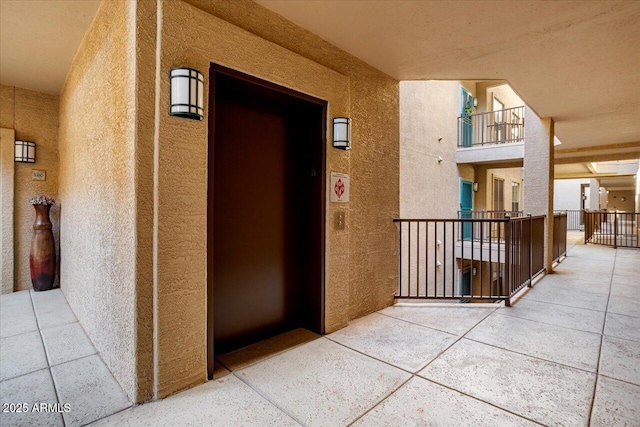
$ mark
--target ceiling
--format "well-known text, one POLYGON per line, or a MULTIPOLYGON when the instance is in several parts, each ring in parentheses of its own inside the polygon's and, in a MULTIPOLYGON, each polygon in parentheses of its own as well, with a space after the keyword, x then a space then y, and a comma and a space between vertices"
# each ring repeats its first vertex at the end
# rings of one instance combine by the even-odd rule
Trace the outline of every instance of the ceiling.
POLYGON ((640 151, 640 8, 640 1, 563 1, 559 2, 523 1, 452 1, 356 0, 352 1, 322 0, 299 2, 283 0, 256 0, 262 5, 307 29, 391 76, 400 80, 446 79, 467 80, 505 79, 540 116, 554 118, 557 135, 563 144, 558 151, 589 147, 626 143, 636 143, 621 152, 635 151, 635 158, 640 151))
MULTIPOLYGON (((640 1, 564 1, 560 2, 510 1, 319 0, 309 1, 257 0, 260 4, 296 23, 397 79, 506 80, 540 116, 554 118, 556 133, 563 144, 556 149, 556 157, 566 163, 574 163, 584 156, 612 159, 640 158, 640 1)), ((100 0, 0 0, 0 83, 59 94, 76 51, 100 4, 100 0)))
POLYGON ((100 0, 63 0, 59 1, 39 0, 0 0, 0 80, 2 84, 25 88, 52 94, 58 94, 62 88, 73 59, 84 35, 93 20, 100 4, 100 0))
POLYGON ((554 169, 555 179, 594 178, 599 179, 601 187, 630 190, 635 189, 636 181, 636 176, 640 165, 639 160, 634 160, 576 163, 556 165, 554 169))

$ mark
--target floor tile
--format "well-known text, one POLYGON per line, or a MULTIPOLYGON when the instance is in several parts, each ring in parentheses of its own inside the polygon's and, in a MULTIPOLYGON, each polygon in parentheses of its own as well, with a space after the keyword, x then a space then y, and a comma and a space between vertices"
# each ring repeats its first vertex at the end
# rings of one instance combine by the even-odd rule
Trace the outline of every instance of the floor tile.
POLYGON ((498 310, 497 314, 513 316, 564 327, 588 332, 601 333, 604 321, 605 313, 597 311, 558 305, 535 301, 536 300, 521 299, 515 303, 512 307, 505 307, 498 310))
POLYGON ((328 336, 328 338, 355 350, 398 367, 413 372, 417 372, 459 338, 458 336, 417 325, 376 313, 353 321, 346 327, 328 336))
POLYGON ((266 360, 236 373, 236 375, 281 408, 305 425, 346 425, 354 420, 389 394, 409 378, 410 374, 346 348, 325 338, 321 338, 266 360))
POLYGON ((474 342, 463 338, 423 370, 420 375, 485 401, 535 420, 546 425, 586 425, 589 413, 595 378, 594 374, 474 342))
POLYGON ((591 427, 627 426, 631 427, 640 425, 640 387, 601 376, 598 381, 591 421, 591 427))
POLYGON ((39 331, 3 338, 0 339, 0 381, 12 378, 42 369, 48 366, 44 348, 39 331))
POLYGON ((602 346, 599 372, 603 375, 635 384, 640 386, 640 342, 636 342, 607 336, 604 336, 602 346))
POLYGON ((567 306, 595 310, 605 312, 607 305, 607 295, 600 293, 578 292, 574 290, 555 287, 548 287, 544 286, 544 279, 523 296, 523 299, 527 299, 567 306))
POLYGON ((586 292, 596 294, 609 295, 610 279, 605 282, 586 281, 581 279, 568 278, 565 276, 559 276, 555 274, 545 275, 542 283, 544 283, 544 287, 555 289, 562 289, 569 290, 573 292, 586 292))
POLYGON ((262 397, 248 386, 234 376, 230 375, 219 380, 210 381, 205 384, 162 400, 141 405, 127 410, 99 421, 92 425, 101 426, 133 427, 144 426, 154 427, 159 426, 200 426, 213 425, 242 426, 299 426, 294 420, 262 397))
POLYGON ((11 336, 38 330, 35 315, 33 309, 29 291, 21 291, 3 295, 0 299, 0 338, 11 336))
POLYGON ((68 402, 72 404, 72 411, 63 415, 66 426, 74 426, 86 424, 129 407, 131 403, 100 358, 97 354, 88 357, 53 366, 51 370, 58 394, 59 399, 61 403, 68 402))
POLYGON ((631 279, 636 278, 636 279, 640 278, 640 263, 638 263, 637 259, 627 258, 616 259, 614 274, 618 276, 625 276, 631 279))
POLYGON ((77 321, 64 296, 60 288, 51 290, 39 292, 31 291, 31 295, 40 329, 43 329, 58 326, 69 323, 72 323, 77 321))
POLYGON ((58 403, 56 394, 49 369, 44 369, 12 379, 0 382, 0 403, 4 406, 5 403, 25 403, 27 411, 21 413, 0 411, 0 423, 3 427, 18 426, 63 426, 63 422, 62 415, 57 412, 47 412, 34 410, 34 404, 54 404, 58 403))
POLYGON ((217 357, 217 360, 224 366, 232 371, 236 371, 262 360, 293 348, 304 343, 320 338, 320 335, 314 333, 302 328, 298 328, 262 341, 252 345, 224 355, 217 357))
POLYGON ((231 374, 231 372, 218 362, 214 360, 214 364, 213 379, 217 380, 231 374))
POLYGON ((427 326, 442 331, 458 335, 463 335, 494 310, 494 308, 473 308, 464 306, 466 307, 435 307, 421 306, 417 307, 399 306, 393 306, 383 309, 379 313, 417 324, 427 326))
POLYGON ((640 319, 640 297, 635 297, 615 295, 611 295, 609 299, 608 312, 611 313, 622 314, 630 316, 639 317, 640 319))
POLYGON ((493 314, 465 336, 468 338, 498 347, 570 366, 595 372, 597 364, 601 338, 598 334, 574 330, 524 319, 497 314, 493 314))
POLYGON ((616 282, 611 285, 611 294, 624 297, 635 298, 640 300, 640 284, 633 284, 616 282))
POLYGON ((66 362, 96 353, 96 351, 91 342, 78 322, 76 322, 42 330, 42 335, 45 348, 49 362, 51 366, 66 362))
POLYGON ((640 342, 640 318, 616 314, 614 313, 607 313, 604 334, 610 336, 640 342))
POLYGON ((355 423, 354 426, 424 426, 429 425, 452 426, 532 426, 536 424, 495 407, 429 381, 415 376, 410 381, 355 423))

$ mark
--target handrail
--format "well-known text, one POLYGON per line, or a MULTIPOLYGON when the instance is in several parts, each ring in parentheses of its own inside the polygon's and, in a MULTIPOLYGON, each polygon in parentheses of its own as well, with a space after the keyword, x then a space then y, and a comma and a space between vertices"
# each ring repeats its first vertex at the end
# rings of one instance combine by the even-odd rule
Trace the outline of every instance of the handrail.
POLYGON ((458 116, 458 147, 463 148, 481 146, 489 144, 519 142, 523 142, 525 137, 525 106, 520 106, 499 110, 458 116))

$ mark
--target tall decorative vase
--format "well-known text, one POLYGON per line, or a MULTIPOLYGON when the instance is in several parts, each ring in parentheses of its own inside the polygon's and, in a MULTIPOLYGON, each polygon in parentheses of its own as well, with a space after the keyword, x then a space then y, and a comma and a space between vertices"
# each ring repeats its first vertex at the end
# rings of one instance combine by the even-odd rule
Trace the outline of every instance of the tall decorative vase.
POLYGON ((51 205, 34 204, 36 215, 34 226, 34 234, 31 245, 30 256, 30 270, 33 287, 35 291, 43 291, 52 289, 54 281, 56 266, 56 257, 54 241, 52 230, 52 224, 49 217, 51 205))

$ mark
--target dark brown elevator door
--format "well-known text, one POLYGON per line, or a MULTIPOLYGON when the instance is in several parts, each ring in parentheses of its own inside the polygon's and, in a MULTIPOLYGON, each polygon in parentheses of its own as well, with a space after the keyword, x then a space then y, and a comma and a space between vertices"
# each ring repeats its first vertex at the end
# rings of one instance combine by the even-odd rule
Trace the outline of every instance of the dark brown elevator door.
POLYGON ((215 354, 222 354, 299 326, 320 331, 321 271, 322 171, 322 107, 234 77, 220 74, 215 77, 215 96, 213 201, 213 318, 215 354))

